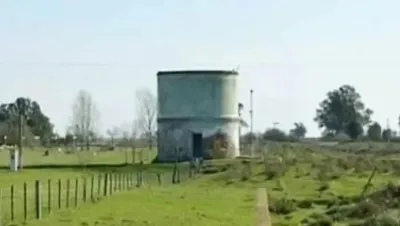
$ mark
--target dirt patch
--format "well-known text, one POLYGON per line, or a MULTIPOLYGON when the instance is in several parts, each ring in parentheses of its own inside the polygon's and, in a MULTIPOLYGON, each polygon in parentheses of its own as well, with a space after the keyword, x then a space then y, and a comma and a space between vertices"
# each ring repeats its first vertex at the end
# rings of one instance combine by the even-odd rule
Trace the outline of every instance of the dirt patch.
POLYGON ((267 193, 265 188, 258 188, 256 194, 256 215, 257 217, 256 226, 271 226, 271 220, 269 212, 268 203, 267 193))

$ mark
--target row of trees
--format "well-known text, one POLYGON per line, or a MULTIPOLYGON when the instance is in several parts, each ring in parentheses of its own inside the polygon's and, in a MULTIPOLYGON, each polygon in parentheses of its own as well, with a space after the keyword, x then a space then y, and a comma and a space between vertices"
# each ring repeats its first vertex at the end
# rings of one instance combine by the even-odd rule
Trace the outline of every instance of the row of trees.
MULTIPOLYGON (((348 136, 351 140, 355 140, 361 137, 371 140, 377 141, 382 140, 389 140, 394 136, 396 136, 396 132, 387 127, 386 129, 382 129, 381 125, 377 122, 372 120, 373 111, 365 105, 361 98, 361 96, 352 85, 344 85, 328 93, 327 96, 320 104, 316 111, 316 116, 314 120, 323 131, 323 136, 328 137, 334 137, 343 134, 348 136)), ((399 118, 399 127, 400 125, 400 116, 399 118)))
MULTIPOLYGON (((115 126, 105 131, 110 138, 112 147, 114 145, 117 138, 126 145, 140 139, 145 139, 148 147, 152 148, 154 141, 154 136, 156 129, 157 104, 155 95, 149 89, 139 89, 136 93, 136 116, 131 125, 124 125, 120 127, 115 126)), ((99 132, 98 130, 99 112, 95 103, 90 93, 86 91, 80 91, 75 99, 73 107, 73 118, 71 126, 67 132, 66 141, 71 142, 71 138, 77 142, 84 145, 88 151, 92 141, 97 140, 99 132)))
MULTIPOLYGON (((323 130, 322 134, 322 138, 333 139, 346 139, 355 140, 361 138, 376 141, 382 140, 386 141, 390 140, 397 135, 395 131, 388 128, 382 129, 381 125, 377 122, 372 120, 373 111, 364 104, 360 95, 353 86, 347 85, 343 85, 337 89, 328 92, 326 98, 320 102, 319 106, 316 110, 316 114, 314 121, 318 124, 319 128, 323 130)), ((260 137, 260 138, 279 141, 284 140, 297 140, 303 138, 307 131, 305 127, 302 123, 295 123, 293 128, 288 134, 276 128, 266 130, 260 137)), ((400 126, 400 115, 399 117, 399 128, 400 126)))
MULTIPOLYGON (((43 112, 38 102, 25 97, 19 97, 13 102, 0 105, 0 139, 1 143, 11 145, 17 145, 20 152, 20 161, 22 164, 23 147, 31 145, 40 145, 47 146, 53 144, 63 144, 67 146, 74 144, 89 149, 93 141, 99 141, 98 123, 100 118, 99 112, 94 99, 88 91, 80 90, 74 100, 72 110, 72 120, 65 136, 61 136, 53 132, 54 125, 51 122, 49 117, 43 112)), ((136 94, 136 107, 137 113, 133 123, 129 126, 119 128, 115 127, 107 131, 112 140, 121 136, 126 145, 131 144, 140 138, 151 148, 154 142, 154 136, 156 129, 156 96, 147 89, 139 89, 136 94)))
MULTIPOLYGON (((100 115, 94 100, 89 92, 81 90, 74 99, 71 124, 65 137, 61 137, 54 133, 52 124, 49 118, 42 110, 39 103, 28 98, 20 97, 13 102, 0 105, 0 132, 3 138, 3 143, 17 144, 22 152, 22 143, 32 143, 37 142, 43 145, 47 145, 53 142, 68 144, 77 143, 89 149, 91 142, 99 138, 98 124, 100 115)), ((372 120, 373 111, 362 102, 361 96, 352 85, 345 85, 327 93, 326 97, 318 106, 314 120, 323 131, 323 137, 335 137, 344 135, 353 140, 363 137, 373 140, 387 140, 396 135, 390 128, 383 129, 379 123, 372 120)), ((141 137, 151 149, 154 144, 156 129, 156 120, 157 108, 155 95, 145 88, 137 91, 136 107, 137 113, 133 123, 128 126, 110 128, 107 133, 111 139, 112 146, 117 137, 125 143, 131 143, 141 137)), ((303 123, 297 121, 288 134, 276 128, 266 130, 260 137, 266 140, 298 140, 305 137, 307 130, 303 123)), ((251 137, 256 135, 247 134, 244 138, 251 137)))
MULTIPOLYGON (((305 126, 301 123, 294 123, 294 128, 288 133, 278 128, 271 128, 260 134, 253 135, 253 139, 276 141, 290 141, 292 142, 297 141, 301 141, 306 136, 307 130, 305 126)), ((360 134, 357 138, 364 140, 375 141, 388 141, 392 140, 395 141, 399 141, 397 132, 388 128, 382 129, 381 125, 377 122, 372 122, 367 126, 366 133, 360 134)), ((326 134, 320 139, 327 140, 348 140, 352 139, 348 134, 344 133, 340 133, 336 134, 326 134)), ((251 134, 247 132, 242 138, 242 142, 248 143, 251 142, 251 134)))

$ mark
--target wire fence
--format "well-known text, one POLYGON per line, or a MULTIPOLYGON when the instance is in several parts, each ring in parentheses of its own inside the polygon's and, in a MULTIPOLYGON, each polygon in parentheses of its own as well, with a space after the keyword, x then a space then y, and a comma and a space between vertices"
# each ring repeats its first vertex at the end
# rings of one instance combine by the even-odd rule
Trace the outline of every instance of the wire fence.
POLYGON ((25 222, 34 219, 39 219, 57 210, 73 208, 85 203, 95 203, 106 197, 118 192, 138 188, 152 186, 162 186, 168 184, 178 184, 185 180, 195 177, 196 171, 190 166, 186 170, 181 166, 176 165, 172 171, 154 172, 147 172, 143 170, 139 170, 124 172, 100 173, 85 177, 69 178, 43 181, 37 180, 31 183, 26 182, 19 186, 11 185, 7 188, 0 189, 0 220, 1 226, 17 222, 25 222))

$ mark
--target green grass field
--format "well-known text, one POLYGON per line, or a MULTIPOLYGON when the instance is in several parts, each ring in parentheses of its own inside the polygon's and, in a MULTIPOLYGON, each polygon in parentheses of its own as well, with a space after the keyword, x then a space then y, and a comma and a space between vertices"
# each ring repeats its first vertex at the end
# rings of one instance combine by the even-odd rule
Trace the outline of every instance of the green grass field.
MULTIPOLYGON (((138 149, 134 152, 129 148, 120 148, 113 151, 97 151, 97 149, 93 149, 90 151, 80 151, 69 154, 66 153, 64 148, 62 152, 58 152, 56 148, 50 149, 49 148, 50 154, 49 156, 44 156, 46 148, 34 148, 36 149, 25 148, 23 154, 23 164, 31 166, 40 165, 74 165, 97 164, 119 164, 136 162, 137 164, 141 158, 146 162, 150 162, 155 157, 156 153, 154 150, 138 149)), ((0 153, 0 166, 8 166, 9 162, 9 150, 2 150, 0 153)))
POLYGON ((84 205, 77 209, 62 212, 56 215, 50 216, 44 220, 30 223, 28 225, 41 225, 45 226, 50 225, 70 226, 79 225, 133 225, 137 226, 154 225, 184 225, 201 226, 205 225, 210 226, 236 226, 249 225, 253 222, 254 216, 253 205, 253 194, 249 193, 245 190, 232 188, 224 188, 217 186, 209 186, 198 188, 193 185, 186 184, 182 186, 169 186, 144 189, 137 189, 127 192, 121 193, 106 199, 95 205, 84 205))
MULTIPOLYGON (((275 145, 270 147, 263 159, 214 160, 206 163, 202 170, 203 174, 198 176, 193 180, 183 179, 183 183, 176 185, 170 184, 171 165, 161 165, 149 164, 145 165, 149 183, 143 188, 136 188, 119 192, 109 197, 103 197, 100 202, 82 204, 75 208, 57 210, 57 201, 53 205, 55 210, 41 220, 30 220, 26 223, 17 222, 13 225, 43 226, 58 225, 180 225, 216 225, 255 225, 255 199, 256 189, 262 187, 267 188, 273 225, 400 225, 395 219, 400 219, 400 186, 396 185, 400 171, 399 154, 382 155, 375 150, 369 153, 355 154, 350 152, 298 145, 275 145), (162 186, 156 182, 155 172, 165 172, 162 186), (375 172, 370 184, 366 183, 374 170, 375 172)), ((87 177, 105 172, 135 172, 138 166, 114 167, 108 168, 100 168, 82 167, 66 169, 42 170, 29 169, 16 173, 3 172, 0 176, 0 184, 21 183, 27 180, 36 178, 49 179, 87 177), (7 179, 11 174, 14 179, 7 179)), ((109 157, 99 157, 99 163, 121 158, 108 153, 109 157)), ((182 164, 183 169, 187 169, 187 164, 182 164)), ((187 172, 183 170, 181 174, 187 176, 187 172)))
MULTIPOLYGON (((14 223, 22 222, 25 218, 25 212, 24 207, 26 201, 27 207, 27 220, 35 218, 35 181, 39 179, 41 188, 41 202, 43 216, 48 215, 50 210, 56 212, 61 209, 75 206, 75 196, 78 196, 77 201, 80 206, 83 202, 85 192, 87 202, 91 201, 92 195, 96 198, 103 196, 104 184, 104 178, 106 173, 112 173, 114 181, 113 180, 113 189, 117 191, 119 184, 127 183, 126 179, 117 177, 126 177, 130 174, 132 184, 136 178, 135 174, 138 169, 138 165, 131 165, 134 159, 137 164, 140 160, 141 154, 139 150, 134 158, 130 149, 104 152, 95 151, 83 152, 75 154, 69 154, 52 150, 49 156, 44 156, 45 149, 36 149, 34 150, 26 149, 23 156, 24 158, 23 163, 26 168, 18 172, 13 172, 7 169, 9 154, 7 150, 0 151, 0 167, 4 167, 0 171, 0 219, 5 225, 13 219, 14 223), (126 167, 124 163, 129 163, 126 167), (75 185, 78 180, 78 186, 75 185), (26 183, 26 189, 23 187, 26 183), (24 196, 27 197, 25 202, 24 196), (59 209, 59 201, 61 205, 59 209)), ((169 171, 170 165, 155 167, 147 164, 143 166, 145 173, 144 181, 153 183, 157 180, 156 173, 162 171, 169 171)), ((142 154, 144 162, 150 162, 154 156, 154 152, 147 152, 142 154)))

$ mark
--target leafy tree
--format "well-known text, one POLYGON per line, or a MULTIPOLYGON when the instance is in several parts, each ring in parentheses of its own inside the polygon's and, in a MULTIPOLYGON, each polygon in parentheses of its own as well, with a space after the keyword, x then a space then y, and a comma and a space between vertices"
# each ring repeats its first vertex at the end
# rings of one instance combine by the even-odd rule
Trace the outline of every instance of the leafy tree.
POLYGON ((263 133, 262 137, 264 140, 277 141, 285 141, 287 140, 287 136, 285 132, 281 130, 276 128, 271 128, 273 129, 268 129, 263 133))
POLYGON ((257 134, 250 132, 245 133, 247 134, 242 135, 241 139, 241 143, 245 144, 247 144, 245 145, 250 144, 258 139, 257 134))
POLYGON ((375 141, 381 140, 382 136, 382 129, 379 123, 377 122, 375 122, 368 126, 367 134, 369 139, 375 141))
POLYGON ((382 139, 386 141, 389 141, 391 138, 392 134, 392 130, 388 128, 389 129, 384 129, 382 132, 382 139))
POLYGON ((354 87, 349 85, 344 85, 333 91, 328 92, 326 99, 321 102, 318 109, 316 111, 316 116, 314 119, 318 124, 319 128, 324 128, 327 132, 337 134, 342 131, 346 131, 350 132, 349 128, 354 126, 355 126, 355 122, 359 123, 362 127, 370 123, 370 118, 373 113, 371 109, 365 107, 365 104, 361 100, 360 94, 356 91, 354 87), (347 129, 345 128, 349 126, 347 129))
POLYGON ((363 134, 363 128, 361 123, 356 121, 352 121, 348 123, 345 128, 345 132, 352 140, 356 140, 359 136, 363 134))
POLYGON ((19 157, 20 159, 20 165, 22 168, 23 144, 23 136, 27 140, 32 140, 34 136, 40 137, 42 142, 44 143, 52 137, 53 133, 53 126, 50 121, 50 120, 41 110, 40 105, 36 102, 28 98, 20 97, 13 102, 0 105, 0 123, 7 125, 6 129, 1 131, 3 137, 5 136, 12 139, 7 139, 7 143, 16 144, 18 145, 20 153, 19 157))
POLYGON ((301 123, 294 123, 295 129, 294 127, 291 131, 290 129, 290 136, 292 136, 296 138, 297 139, 304 138, 306 133, 307 133, 307 130, 303 123, 299 122, 301 123))

